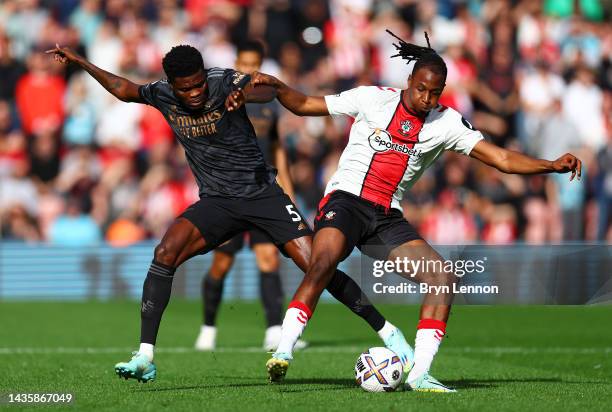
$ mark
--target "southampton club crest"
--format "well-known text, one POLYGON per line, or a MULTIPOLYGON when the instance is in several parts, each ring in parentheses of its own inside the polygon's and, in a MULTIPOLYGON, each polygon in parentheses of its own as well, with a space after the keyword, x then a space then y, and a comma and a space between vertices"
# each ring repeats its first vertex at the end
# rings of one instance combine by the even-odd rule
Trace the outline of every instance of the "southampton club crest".
POLYGON ((410 131, 411 131, 413 127, 412 123, 409 120, 405 120, 401 122, 399 132, 403 135, 408 135, 410 131))

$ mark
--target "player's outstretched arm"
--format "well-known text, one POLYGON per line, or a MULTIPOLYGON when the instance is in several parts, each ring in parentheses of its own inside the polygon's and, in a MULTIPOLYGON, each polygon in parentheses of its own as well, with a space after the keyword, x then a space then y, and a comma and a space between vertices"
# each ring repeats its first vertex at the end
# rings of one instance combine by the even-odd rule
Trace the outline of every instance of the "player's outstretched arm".
POLYGON ((105 89, 119 99, 126 102, 131 102, 144 103, 139 94, 139 85, 119 76, 113 74, 103 70, 88 61, 70 48, 68 47, 62 47, 57 44, 55 48, 46 51, 47 54, 53 54, 55 60, 65 64, 74 63, 80 66, 102 85, 105 89))
POLYGON ((251 77, 251 84, 256 88, 262 85, 267 85, 273 87, 277 92, 277 98, 282 105, 296 115, 305 116, 321 116, 330 115, 324 97, 320 96, 308 96, 288 86, 273 76, 258 72, 254 72, 251 77))
POLYGON ((225 106, 230 112, 236 110, 246 103, 264 103, 272 101, 273 99, 277 97, 277 92, 275 88, 265 85, 260 85, 256 87, 250 82, 244 89, 239 88, 230 93, 226 99, 225 106))
POLYGON ((474 147, 469 155, 505 173, 519 174, 560 173, 571 172, 570 181, 577 176, 579 180, 581 176, 581 161, 573 155, 568 153, 553 161, 532 158, 522 153, 505 149, 488 142, 481 140, 474 147))
POLYGON ((274 87, 265 85, 260 85, 256 87, 253 83, 249 83, 244 89, 245 98, 247 103, 264 103, 272 101, 273 99, 277 97, 277 91, 274 87))

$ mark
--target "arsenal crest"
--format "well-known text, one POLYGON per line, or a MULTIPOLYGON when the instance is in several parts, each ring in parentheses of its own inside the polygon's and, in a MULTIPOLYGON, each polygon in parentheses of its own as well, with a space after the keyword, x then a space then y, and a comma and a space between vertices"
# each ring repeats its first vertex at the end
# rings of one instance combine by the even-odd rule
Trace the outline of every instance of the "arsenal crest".
POLYGON ((403 135, 408 135, 410 131, 411 131, 413 127, 411 122, 409 120, 405 120, 400 123, 401 129, 398 131, 403 135))

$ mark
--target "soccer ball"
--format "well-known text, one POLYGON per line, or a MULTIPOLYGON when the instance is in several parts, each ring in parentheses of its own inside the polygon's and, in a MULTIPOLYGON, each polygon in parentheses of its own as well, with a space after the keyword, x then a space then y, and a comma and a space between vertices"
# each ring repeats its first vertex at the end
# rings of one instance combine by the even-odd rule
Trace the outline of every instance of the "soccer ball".
POLYGON ((355 377, 357 384, 366 391, 371 392, 388 392, 395 391, 401 382, 403 373, 403 367, 399 358, 394 352, 384 347, 373 347, 362 353, 357 360, 355 367, 355 377))

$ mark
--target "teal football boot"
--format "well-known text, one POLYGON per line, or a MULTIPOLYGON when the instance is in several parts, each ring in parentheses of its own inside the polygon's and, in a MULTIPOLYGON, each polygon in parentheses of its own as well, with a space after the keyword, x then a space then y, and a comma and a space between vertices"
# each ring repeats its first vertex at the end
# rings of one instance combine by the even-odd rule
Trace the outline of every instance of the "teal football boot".
POLYGON ((118 376, 127 379, 134 379, 144 383, 155 380, 156 376, 156 367, 154 363, 148 359, 146 355, 136 352, 132 352, 133 356, 129 362, 120 362, 115 365, 115 371, 118 376))
POLYGON ((408 373, 412 369, 414 362, 414 352, 411 346, 407 342, 403 334, 399 328, 395 328, 389 336, 383 341, 386 347, 390 350, 394 352, 400 359, 404 368, 404 373, 408 373))
POLYGON ((430 392, 449 393, 458 392, 454 389, 446 386, 441 383, 436 379, 431 376, 426 372, 414 381, 410 383, 406 381, 405 389, 408 390, 420 392, 430 392))

